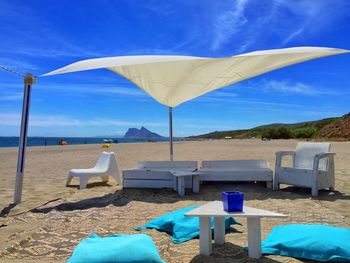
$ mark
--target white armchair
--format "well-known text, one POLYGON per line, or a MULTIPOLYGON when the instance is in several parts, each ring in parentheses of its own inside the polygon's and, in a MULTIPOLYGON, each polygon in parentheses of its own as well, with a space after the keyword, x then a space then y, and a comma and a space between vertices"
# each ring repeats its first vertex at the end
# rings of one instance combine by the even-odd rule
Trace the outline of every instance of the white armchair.
POLYGON ((330 153, 330 143, 299 142, 295 151, 282 151, 276 152, 275 176, 274 179, 274 190, 278 190, 280 184, 286 184, 312 188, 312 196, 317 196, 319 188, 320 189, 328 188, 333 191, 335 187, 334 164, 334 157, 335 153, 330 153), (288 155, 293 157, 293 163, 292 167, 285 167, 281 166, 283 157, 288 155))

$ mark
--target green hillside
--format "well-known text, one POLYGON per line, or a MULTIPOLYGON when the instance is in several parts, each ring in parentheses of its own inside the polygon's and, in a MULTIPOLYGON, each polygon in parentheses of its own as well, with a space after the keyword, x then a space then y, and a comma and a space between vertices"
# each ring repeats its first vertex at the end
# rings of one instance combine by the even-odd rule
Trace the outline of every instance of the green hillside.
POLYGON ((241 130, 221 131, 216 131, 209 133, 196 136, 191 136, 187 138, 192 139, 222 139, 226 137, 237 138, 241 139, 244 138, 251 138, 256 137, 260 138, 277 139, 300 138, 310 138, 317 137, 321 129, 329 124, 334 123, 342 117, 335 117, 315 121, 303 122, 290 124, 276 123, 260 126, 250 129, 241 130))

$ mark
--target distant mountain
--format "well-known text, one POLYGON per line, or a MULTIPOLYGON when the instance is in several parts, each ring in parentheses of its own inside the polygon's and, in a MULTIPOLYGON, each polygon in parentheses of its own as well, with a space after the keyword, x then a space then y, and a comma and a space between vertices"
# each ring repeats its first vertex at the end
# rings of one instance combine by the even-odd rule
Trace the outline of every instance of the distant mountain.
POLYGON ((144 127, 141 127, 141 129, 133 128, 129 128, 125 135, 124 134, 124 138, 141 139, 155 139, 164 138, 164 137, 156 133, 150 131, 144 127))
POLYGON ((270 138, 274 139, 285 138, 285 139, 292 138, 316 138, 324 139, 322 138, 350 140, 350 113, 349 113, 341 117, 328 118, 315 121, 304 122, 289 124, 277 123, 260 126, 250 129, 223 131, 217 131, 201 135, 188 137, 188 139, 216 139, 233 138, 240 139, 257 137, 258 138, 270 138))

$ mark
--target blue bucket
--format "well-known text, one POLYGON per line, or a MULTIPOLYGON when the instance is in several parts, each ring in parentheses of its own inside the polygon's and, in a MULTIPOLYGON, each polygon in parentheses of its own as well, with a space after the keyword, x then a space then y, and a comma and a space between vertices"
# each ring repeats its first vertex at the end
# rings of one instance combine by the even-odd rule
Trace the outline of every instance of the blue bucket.
POLYGON ((241 192, 235 191, 231 191, 233 192, 222 192, 222 198, 224 210, 228 212, 242 212, 243 210, 243 206, 244 194, 241 192))

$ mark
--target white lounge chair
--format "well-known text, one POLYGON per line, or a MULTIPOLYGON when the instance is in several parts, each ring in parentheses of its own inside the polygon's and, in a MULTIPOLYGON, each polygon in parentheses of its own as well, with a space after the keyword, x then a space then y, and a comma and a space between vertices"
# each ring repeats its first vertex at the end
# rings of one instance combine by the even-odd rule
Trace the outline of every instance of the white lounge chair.
POLYGON ((331 147, 330 143, 299 142, 295 151, 284 151, 276 152, 276 163, 275 168, 274 189, 278 190, 280 184, 285 184, 312 188, 312 196, 317 196, 319 188, 320 189, 328 188, 333 191, 335 186, 334 167, 334 153, 329 152, 331 147), (281 167, 282 158, 288 155, 292 156, 293 160, 293 167, 281 167))
MULTIPOLYGON (((136 169, 124 170, 122 174, 122 182, 123 188, 171 188, 176 189, 176 177, 170 171, 177 171, 188 172, 196 170, 198 167, 197 161, 140 161, 136 169)), ((185 178, 185 188, 192 188, 192 182, 191 178, 185 178)))
POLYGON ((86 188, 89 179, 93 177, 100 177, 104 182, 108 182, 110 175, 121 185, 121 182, 118 168, 114 152, 102 152, 96 164, 93 168, 85 169, 71 169, 68 176, 66 184, 67 187, 69 185, 73 177, 80 177, 80 184, 79 189, 83 189, 86 188))

